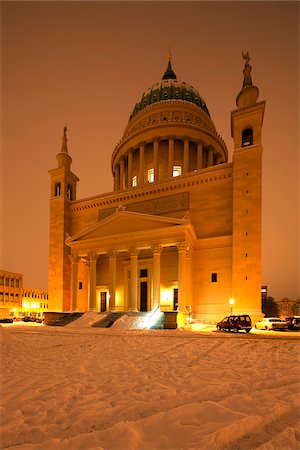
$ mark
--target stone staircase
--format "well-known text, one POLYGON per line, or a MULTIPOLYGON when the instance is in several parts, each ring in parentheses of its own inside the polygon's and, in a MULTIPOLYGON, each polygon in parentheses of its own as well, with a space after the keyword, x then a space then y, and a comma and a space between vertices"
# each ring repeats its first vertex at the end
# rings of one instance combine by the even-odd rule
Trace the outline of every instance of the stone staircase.
POLYGON ((103 318, 93 324, 92 327, 99 328, 109 328, 121 317, 126 313, 122 312, 108 312, 108 314, 103 318))
POLYGON ((65 326, 81 317, 84 313, 76 312, 71 313, 67 314, 61 318, 52 321, 52 324, 51 322, 47 323, 47 325, 56 326, 65 326))

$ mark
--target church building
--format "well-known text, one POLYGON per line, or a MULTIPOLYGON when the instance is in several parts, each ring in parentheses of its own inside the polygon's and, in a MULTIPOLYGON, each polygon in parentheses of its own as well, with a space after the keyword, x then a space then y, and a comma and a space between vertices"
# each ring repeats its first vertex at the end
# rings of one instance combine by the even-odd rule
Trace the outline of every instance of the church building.
POLYGON ((71 170, 72 159, 67 148, 67 128, 64 129, 61 151, 56 155, 58 166, 49 171, 51 180, 49 276, 49 311, 150 311, 157 307, 162 311, 176 311, 183 316, 190 310, 197 318, 209 321, 220 320, 233 309, 233 314, 249 314, 253 320, 261 317, 261 230, 262 152, 261 134, 265 105, 265 101, 258 101, 259 89, 252 84, 249 53, 243 54, 245 62, 242 87, 236 98, 237 109, 231 111, 231 133, 233 140, 233 158, 229 163, 227 146, 217 131, 205 101, 194 87, 178 79, 173 70, 170 58, 162 79, 144 92, 135 106, 123 135, 112 153, 111 168, 114 184, 114 191, 77 200, 76 189, 79 179, 71 170))

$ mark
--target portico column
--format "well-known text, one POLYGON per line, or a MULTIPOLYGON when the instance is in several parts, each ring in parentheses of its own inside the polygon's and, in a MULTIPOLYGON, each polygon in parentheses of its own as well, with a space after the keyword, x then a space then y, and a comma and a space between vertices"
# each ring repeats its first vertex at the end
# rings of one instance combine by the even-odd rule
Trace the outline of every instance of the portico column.
POLYGON ((154 168, 154 181, 158 181, 159 177, 159 163, 158 156, 159 146, 159 142, 158 137, 155 137, 153 143, 153 150, 154 168))
POLYGON ((212 166, 213 164, 213 149, 211 148, 209 148, 208 153, 208 167, 212 166))
POLYGON ((78 267, 79 259, 78 255, 74 254, 70 254, 71 268, 71 310, 73 311, 77 311, 77 306, 78 286, 78 267))
POLYGON ((128 174, 127 187, 132 187, 132 157, 133 157, 132 153, 132 149, 129 149, 128 154, 128 174))
POLYGON ((186 251, 188 247, 186 242, 182 242, 177 244, 178 252, 178 311, 181 312, 185 312, 186 310, 186 290, 187 286, 186 279, 186 251))
POLYGON ((184 146, 183 163, 183 173, 187 173, 189 168, 189 139, 186 135, 184 138, 184 146))
POLYGON ((124 159, 122 158, 121 157, 120 162, 120 190, 123 190, 124 188, 124 177, 125 179, 124 174, 125 176, 124 171, 124 159))
POLYGON ((160 307, 160 290, 161 268, 161 254, 163 247, 158 245, 156 245, 152 247, 153 253, 153 308, 160 307))
POLYGON ((133 311, 137 311, 137 306, 138 288, 137 284, 138 280, 138 264, 137 262, 139 250, 135 248, 130 249, 131 265, 131 275, 130 279, 131 285, 131 290, 130 303, 129 310, 133 311))
POLYGON ((188 305, 192 305, 193 304, 192 293, 192 267, 191 254, 191 250, 188 248, 187 247, 186 254, 186 285, 187 283, 186 292, 186 302, 188 305))
POLYGON ((140 158, 139 159, 139 183, 138 181, 139 186, 143 185, 144 183, 144 168, 145 162, 144 160, 145 146, 144 142, 143 142, 139 143, 140 158))
POLYGON ((198 143, 197 146, 197 169, 201 169, 203 166, 203 147, 201 143, 198 143))
POLYGON ((96 274, 97 254, 95 253, 90 253, 89 256, 89 266, 90 270, 89 283, 89 311, 96 311, 96 274))
POLYGON ((169 173, 169 177, 173 177, 173 173, 174 155, 174 137, 170 136, 172 137, 169 137, 169 147, 168 160, 168 164, 169 168, 168 169, 169 173))
POLYGON ((116 258, 117 252, 113 251, 108 252, 109 258, 109 310, 115 311, 115 301, 116 281, 116 258))

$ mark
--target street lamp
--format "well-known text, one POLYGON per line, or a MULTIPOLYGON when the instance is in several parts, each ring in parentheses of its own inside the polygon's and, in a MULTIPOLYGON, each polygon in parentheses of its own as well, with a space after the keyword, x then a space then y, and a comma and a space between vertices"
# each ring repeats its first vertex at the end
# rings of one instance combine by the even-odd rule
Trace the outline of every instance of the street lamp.
POLYGON ((230 315, 234 314, 233 313, 233 306, 235 302, 236 301, 232 298, 229 299, 230 307, 230 311, 231 309, 230 315))

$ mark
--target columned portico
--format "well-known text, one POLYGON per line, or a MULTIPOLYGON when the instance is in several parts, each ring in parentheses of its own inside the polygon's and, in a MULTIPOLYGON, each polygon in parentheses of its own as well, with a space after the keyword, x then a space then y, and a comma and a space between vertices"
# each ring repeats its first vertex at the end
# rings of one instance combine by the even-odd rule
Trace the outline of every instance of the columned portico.
POLYGON ((79 258, 77 254, 72 254, 70 255, 71 267, 71 310, 73 311, 77 311, 78 285, 78 268, 79 258))
POLYGON ((116 262, 117 252, 115 251, 111 251, 108 253, 109 257, 109 310, 114 311, 115 309, 115 302, 116 282, 116 262))
POLYGON ((97 258, 97 254, 95 253, 90 253, 89 256, 89 266, 90 270, 89 277, 89 311, 96 311, 96 272, 97 258))
POLYGON ((153 253, 153 307, 159 307, 160 305, 160 293, 161 271, 161 254, 163 247, 158 245, 156 245, 152 247, 153 253))
POLYGON ((130 275, 130 279, 131 283, 130 284, 131 288, 130 289, 130 295, 129 310, 133 311, 137 311, 138 287, 138 260, 137 262, 138 257, 139 249, 135 248, 131 248, 130 251, 131 266, 130 275))

